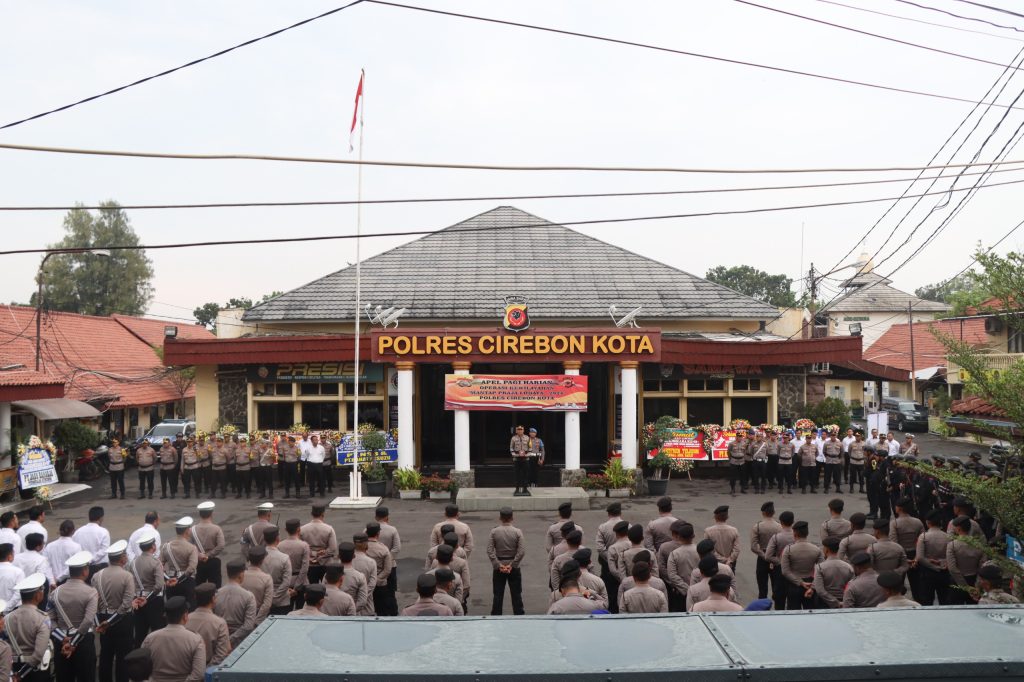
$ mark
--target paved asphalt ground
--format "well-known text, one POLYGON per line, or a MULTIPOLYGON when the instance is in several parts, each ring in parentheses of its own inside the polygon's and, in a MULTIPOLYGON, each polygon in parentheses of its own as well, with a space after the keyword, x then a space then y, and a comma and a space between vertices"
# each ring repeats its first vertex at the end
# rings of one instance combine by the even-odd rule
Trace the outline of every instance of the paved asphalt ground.
MULTIPOLYGON (((713 522, 712 510, 720 504, 730 504, 730 523, 740 530, 743 549, 738 564, 740 599, 745 603, 757 597, 754 573, 754 556, 749 550, 750 527, 760 519, 760 504, 773 499, 778 513, 788 509, 811 526, 811 541, 817 541, 820 524, 828 517, 827 503, 835 494, 751 494, 730 496, 727 482, 719 478, 696 478, 692 481, 672 479, 669 489, 676 516, 693 524, 698 533, 713 522)), ((184 515, 198 516, 194 507, 201 499, 182 500, 181 489, 175 499, 137 500, 137 476, 132 468, 126 475, 127 500, 110 500, 105 478, 93 482, 94 488, 56 501, 45 522, 52 539, 62 518, 74 520, 76 527, 86 523, 88 507, 99 503, 106 509, 105 523, 114 541, 126 538, 142 524, 145 513, 153 508, 162 516, 161 535, 165 541, 173 536, 173 521, 184 515)), ((422 569, 432 526, 443 518, 444 503, 430 500, 408 501, 387 498, 392 524, 398 528, 403 542, 398 564, 400 608, 414 601, 415 578, 422 569)), ((528 614, 545 613, 549 597, 543 536, 548 526, 557 520, 557 512, 523 512, 514 521, 526 535, 527 547, 523 568, 525 609, 528 614)), ((471 556, 472 585, 469 612, 476 615, 489 613, 491 605, 491 569, 485 553, 489 531, 497 522, 497 512, 465 514, 462 519, 472 527, 477 548, 471 556)), ((214 519, 224 529, 227 540, 225 559, 240 556, 239 536, 244 528, 255 519, 256 498, 236 500, 230 492, 227 499, 218 499, 214 519)), ((328 510, 326 519, 338 532, 339 540, 349 539, 374 517, 372 510, 344 511, 328 510)), ((574 518, 584 529, 585 546, 594 547, 595 528, 607 518, 604 507, 610 500, 599 498, 591 501, 591 509, 574 511, 574 518)), ((972 444, 944 441, 926 434, 918 434, 922 454, 955 454, 965 457, 972 450, 987 452, 987 448, 972 444)), ((281 528, 289 517, 308 521, 311 498, 284 500, 278 490, 274 520, 281 528)), ((623 517, 630 522, 645 524, 657 515, 654 497, 623 500, 623 517)), ((846 503, 846 514, 868 511, 866 495, 844 493, 840 496, 846 503)), ((506 595, 504 613, 511 614, 511 606, 506 595)), ((335 479, 348 478, 338 471, 335 479)))

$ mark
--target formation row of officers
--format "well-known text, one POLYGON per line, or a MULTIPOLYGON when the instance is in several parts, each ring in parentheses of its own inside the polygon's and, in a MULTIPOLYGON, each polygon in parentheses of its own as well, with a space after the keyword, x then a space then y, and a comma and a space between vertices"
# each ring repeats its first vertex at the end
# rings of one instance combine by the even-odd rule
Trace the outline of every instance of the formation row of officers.
POLYGON ((274 468, 278 470, 279 485, 284 488, 285 497, 300 496, 303 488, 307 486, 311 497, 317 494, 323 496, 333 488, 332 467, 337 454, 336 446, 307 433, 298 439, 291 435, 284 437, 275 445, 266 437, 249 439, 244 435, 206 437, 205 435, 185 437, 178 433, 174 441, 165 437, 157 450, 146 441, 132 453, 114 438, 107 454, 112 499, 125 499, 125 470, 128 459, 134 457, 138 471, 139 488, 138 499, 153 498, 156 478, 159 471, 161 499, 177 497, 180 482, 186 499, 203 495, 227 497, 229 488, 236 498, 251 497, 254 487, 260 499, 274 497, 274 468))

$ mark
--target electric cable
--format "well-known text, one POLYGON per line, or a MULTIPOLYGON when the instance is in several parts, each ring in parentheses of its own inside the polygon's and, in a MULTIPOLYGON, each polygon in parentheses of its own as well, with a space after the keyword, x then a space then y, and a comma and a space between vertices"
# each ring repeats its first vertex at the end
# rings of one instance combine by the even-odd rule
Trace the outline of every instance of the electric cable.
POLYGON ((981 23, 989 25, 998 28, 1010 30, 1018 32, 1024 32, 1023 30, 1014 26, 1001 25, 984 19, 957 14, 943 9, 926 5, 920 4, 911 0, 895 0, 895 1, 929 11, 941 13, 959 19, 981 23))
POLYGON ((971 33, 993 38, 1019 42, 1024 42, 1024 39, 975 30, 964 27, 926 21, 921 19, 888 13, 872 9, 847 4, 833 0, 815 0, 818 2, 854 10, 906 21, 963 32, 971 33))

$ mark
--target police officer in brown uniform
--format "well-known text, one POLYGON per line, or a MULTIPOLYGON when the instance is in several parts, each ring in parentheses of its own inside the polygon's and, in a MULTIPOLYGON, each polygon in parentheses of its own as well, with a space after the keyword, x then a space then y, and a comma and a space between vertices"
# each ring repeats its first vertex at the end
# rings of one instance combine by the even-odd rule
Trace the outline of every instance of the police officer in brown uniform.
POLYGON ((190 609, 194 607, 195 601, 195 577, 198 564, 198 550, 189 540, 190 531, 193 525, 193 518, 188 516, 179 519, 175 524, 176 537, 161 546, 161 561, 169 578, 165 584, 167 598, 179 595, 185 597, 190 609))
POLYGON ((509 448, 513 463, 516 486, 514 496, 530 495, 528 488, 531 473, 529 463, 533 459, 529 457, 530 451, 530 440, 525 434, 523 425, 516 425, 514 434, 511 439, 509 448))
POLYGON ((794 459, 796 452, 794 444, 787 436, 783 436, 778 446, 778 470, 777 477, 779 494, 783 494, 783 482, 785 482, 786 488, 786 493, 791 494, 796 484, 796 466, 794 459))
POLYGON ((876 540, 873 533, 869 532, 865 529, 867 519, 865 514, 860 512, 852 514, 849 518, 851 527, 851 534, 841 540, 838 553, 838 558, 845 561, 849 562, 850 557, 859 552, 866 551, 876 540))
POLYGON ((417 588, 418 600, 401 611, 401 616, 454 616, 452 610, 448 607, 433 600, 437 587, 437 578, 431 574, 421 574, 417 579, 417 588))
POLYGON ((957 586, 961 588, 953 591, 953 602, 957 604, 971 604, 972 600, 967 589, 975 586, 978 572, 984 560, 984 554, 982 550, 966 542, 964 538, 970 534, 971 527, 969 518, 965 516, 959 516, 952 522, 955 534, 947 546, 946 552, 947 566, 951 577, 957 586))
POLYGON ((201 496, 204 490, 210 491, 211 486, 211 454, 212 448, 205 435, 199 435, 195 448, 199 466, 194 480, 196 496, 201 496))
POLYGON ((231 646, 235 647, 251 633, 257 624, 257 605, 254 595, 243 587, 242 583, 246 570, 246 562, 240 558, 226 562, 227 583, 217 591, 217 599, 213 609, 215 613, 225 619, 228 626, 231 646))
POLYGON ((459 509, 457 505, 451 504, 445 507, 445 518, 434 525, 431 531, 430 542, 431 546, 436 546, 442 543, 444 534, 441 527, 448 524, 452 525, 452 531, 455 532, 459 539, 459 546, 465 549, 467 556, 471 554, 474 547, 473 535, 470 526, 459 519, 459 509))
POLYGON ((738 530, 727 523, 729 509, 728 505, 721 505, 714 510, 715 524, 704 529, 704 537, 715 542, 715 553, 719 561, 726 563, 735 571, 740 549, 740 538, 738 530))
POLYGON ((47 579, 42 573, 35 573, 14 584, 14 590, 20 594, 21 605, 5 617, 7 638, 14 656, 13 669, 19 682, 49 682, 51 675, 46 659, 50 645, 50 630, 48 618, 40 609, 44 601, 44 588, 47 579))
POLYGON ((747 446, 743 431, 738 431, 734 440, 728 444, 727 449, 729 468, 729 481, 731 493, 735 495, 737 482, 741 483, 741 489, 744 494, 747 492, 748 478, 748 473, 745 466, 747 446))
POLYGON ((776 567, 777 582, 773 586, 773 598, 776 610, 784 610, 789 589, 787 580, 781 575, 781 555, 785 548, 794 542, 792 527, 794 520, 793 512, 787 510, 779 514, 778 519, 782 529, 770 539, 765 549, 765 559, 776 567))
POLYGON ((72 682, 94 680, 96 667, 95 637, 90 631, 95 626, 94 618, 97 612, 98 598, 97 591, 86 583, 91 555, 87 552, 78 552, 66 561, 70 577, 51 594, 49 616, 54 625, 53 638, 59 649, 54 654, 57 682, 72 682), (64 633, 61 638, 57 633, 64 633))
POLYGON ((830 486, 834 484, 836 493, 841 493, 841 479, 843 460, 843 450, 842 443, 837 438, 837 434, 834 430, 829 435, 822 448, 825 459, 824 468, 824 493, 829 492, 830 486))
POLYGON ((774 573, 779 570, 778 565, 772 563, 765 557, 765 550, 773 537, 782 530, 782 526, 774 519, 775 510, 774 503, 769 501, 764 503, 761 507, 762 518, 752 527, 750 537, 750 549, 756 556, 756 566, 755 573, 758 590, 758 599, 767 599, 769 582, 775 591, 777 584, 777 580, 774 573))
POLYGON ((199 494, 200 465, 194 439, 190 437, 186 446, 181 450, 182 477, 182 481, 184 489, 184 499, 190 499, 193 485, 195 486, 197 498, 199 494))
POLYGON ((132 604, 135 647, 141 646, 142 641, 149 632, 165 626, 163 610, 164 604, 163 591, 165 582, 163 566, 156 555, 156 533, 151 531, 138 539, 139 554, 127 567, 135 582, 135 597, 132 604))
POLYGON ((247 552, 248 565, 243 576, 242 586, 253 594, 257 605, 256 624, 262 623, 270 613, 272 607, 274 592, 273 580, 270 575, 262 570, 262 565, 267 555, 267 549, 263 544, 250 547, 247 552))
POLYGON ((897 573, 890 571, 878 574, 876 580, 879 586, 887 598, 877 605, 876 608, 918 608, 922 605, 904 596, 904 578, 897 573))
POLYGON ((165 614, 168 623, 167 627, 149 634, 144 641, 142 647, 150 651, 153 663, 151 682, 202 682, 205 672, 206 650, 202 637, 186 629, 189 616, 185 599, 179 596, 168 599, 165 605, 165 614))
POLYGON ((356 616, 356 610, 355 600, 342 589, 346 576, 344 568, 338 559, 332 559, 327 565, 324 579, 326 588, 325 601, 320 610, 327 616, 356 616))
POLYGON ((312 506, 311 512, 312 520, 301 527, 301 539, 309 544, 310 550, 310 559, 308 571, 308 582, 313 583, 320 582, 326 569, 326 563, 338 555, 338 541, 334 528, 324 522, 325 506, 319 504, 312 506))
POLYGON ((302 480, 299 475, 298 463, 300 456, 300 452, 295 443, 294 436, 290 435, 278 442, 278 454, 281 479, 285 492, 284 498, 290 498, 290 490, 294 485, 295 491, 295 497, 301 497, 302 480))
POLYGON ((850 493, 854 493, 854 484, 859 483, 859 493, 865 493, 865 468, 867 449, 863 439, 863 434, 859 432, 854 435, 855 440, 849 444, 848 448, 849 464, 849 475, 848 480, 850 493))
POLYGON ((178 487, 179 471, 179 464, 178 451, 172 446, 169 438, 164 438, 163 443, 158 453, 160 467, 161 499, 166 499, 169 488, 171 499, 175 499, 178 487))
POLYGON ((848 583, 842 602, 843 608, 874 608, 887 597, 877 582, 878 573, 872 568, 872 558, 865 552, 859 552, 850 558, 850 562, 853 568, 856 577, 848 583))
POLYGON ((198 552, 198 563, 196 573, 196 585, 208 582, 212 583, 219 588, 222 582, 221 563, 220 555, 226 546, 225 536, 220 526, 214 523, 212 519, 215 503, 211 501, 205 501, 196 506, 201 520, 192 527, 188 537, 189 541, 195 546, 198 552))
POLYGON ((263 437, 256 446, 254 465, 254 473, 259 499, 274 498, 273 466, 275 457, 273 449, 268 438, 263 437))
POLYGON ((271 576, 273 587, 273 594, 270 615, 285 615, 292 610, 291 605, 291 562, 289 557, 279 550, 279 530, 275 525, 264 529, 264 538, 267 555, 261 567, 264 572, 271 576))
POLYGON ((852 533, 852 524, 847 520, 841 516, 845 506, 843 500, 837 498, 832 500, 828 504, 830 518, 821 524, 820 538, 823 540, 828 537, 834 537, 840 541, 852 533))
POLYGON ((125 469, 125 464, 127 453, 121 446, 119 440, 115 438, 111 440, 111 445, 108 451, 108 467, 111 489, 110 500, 118 497, 118 488, 120 492, 120 499, 125 499, 125 485, 124 481, 125 469))
POLYGON ((288 537, 279 543, 278 549, 288 557, 290 562, 290 581, 289 588, 292 599, 292 609, 302 608, 298 600, 298 588, 308 582, 307 576, 310 563, 310 545, 301 539, 301 523, 299 519, 288 519, 285 524, 285 529, 288 537))
MULTIPOLYGON (((917 538, 924 532, 924 525, 921 520, 911 514, 913 503, 910 498, 904 498, 896 502, 896 516, 890 527, 890 539, 896 542, 902 546, 909 561, 913 561, 916 557, 917 538)), ((920 570, 912 566, 906 573, 914 600, 920 602, 920 570)))
POLYGON ((672 541, 671 525, 678 520, 672 513, 672 499, 666 496, 658 499, 656 503, 659 512, 659 516, 647 524, 645 531, 644 546, 656 554, 664 543, 672 541))
POLYGON ((142 445, 136 449, 135 454, 138 469, 139 487, 139 499, 143 499, 146 495, 146 490, 148 485, 148 496, 151 500, 153 496, 154 486, 155 468, 157 456, 156 452, 150 445, 148 441, 144 441, 142 445))
POLYGON ((505 506, 499 513, 500 525, 493 528, 489 536, 487 554, 493 567, 492 579, 493 595, 491 615, 502 615, 505 587, 507 583, 509 588, 514 615, 521 615, 525 613, 522 600, 522 581, 520 565, 525 555, 525 541, 522 531, 513 525, 513 511, 505 506))
POLYGON ((366 576, 354 567, 354 562, 356 556, 354 543, 348 542, 343 542, 338 544, 338 557, 343 566, 345 578, 341 587, 355 602, 357 615, 375 615, 372 597, 372 589, 368 586, 366 576))
POLYGON ((247 500, 251 497, 252 480, 251 475, 251 465, 254 454, 247 440, 241 440, 236 444, 234 461, 235 467, 233 488, 234 487, 236 491, 236 499, 241 498, 243 491, 247 500))
POLYGON ((136 594, 135 579, 125 568, 127 561, 127 541, 121 540, 110 545, 108 552, 109 565, 92 576, 91 584, 98 592, 98 625, 96 630, 100 635, 100 654, 99 677, 102 682, 116 679, 120 682, 127 679, 124 669, 124 657, 131 649, 133 644, 131 615, 136 594))
POLYGON ((242 532, 240 539, 240 543, 244 553, 251 548, 264 545, 264 537, 263 532, 265 528, 273 526, 270 520, 274 507, 273 503, 265 502, 257 506, 257 521, 246 527, 242 532))
POLYGON ((781 557, 781 573, 788 582, 787 610, 810 609, 813 605, 813 579, 815 566, 825 559, 821 550, 807 540, 808 532, 808 524, 802 520, 793 524, 792 530, 795 541, 783 550, 781 557))
POLYGON ((854 571, 848 563, 837 558, 840 541, 837 537, 832 536, 824 539, 822 543, 822 549, 825 559, 815 567, 813 587, 818 604, 828 608, 840 608, 846 584, 854 577, 854 571))
POLYGON ((943 517, 942 511, 934 508, 927 517, 927 530, 918 537, 916 547, 916 555, 913 564, 918 570, 920 581, 920 603, 925 606, 931 606, 937 597, 940 605, 950 604, 952 600, 950 593, 950 574, 947 567, 946 551, 951 538, 941 528, 943 517))
MULTIPOLYGON (((799 478, 801 493, 806 493, 809 485, 812 494, 817 492, 818 481, 817 466, 817 446, 813 441, 813 435, 807 432, 804 443, 800 447, 797 453, 800 465, 799 478)), ((827 492, 828 486, 826 481, 826 490, 827 492)))
MULTIPOLYGON (((376 564, 378 580, 374 588, 373 596, 376 614, 383 616, 398 616, 398 611, 397 603, 394 598, 394 593, 388 588, 388 580, 395 565, 389 548, 380 542, 381 524, 375 521, 367 524, 365 530, 368 540, 366 554, 372 558, 376 564)), ((469 585, 464 583, 464 589, 468 595, 469 585)), ((468 577, 468 564, 466 564, 467 572, 468 577)))
POLYGON ((700 557, 693 542, 695 533, 692 524, 680 522, 679 526, 673 526, 673 533, 678 539, 680 544, 670 553, 666 563, 665 581, 672 589, 670 596, 670 610, 674 612, 685 611, 685 604, 693 570, 697 567, 700 557))
POLYGON ((873 523, 876 540, 867 551, 872 561, 872 566, 877 573, 889 570, 893 570, 905 575, 909 568, 909 562, 902 546, 890 539, 890 522, 885 519, 876 519, 873 523))
POLYGON ((217 436, 216 441, 211 450, 210 458, 212 479, 210 490, 210 496, 215 498, 218 487, 220 488, 222 499, 226 497, 228 478, 228 473, 227 469, 229 457, 233 457, 233 452, 229 449, 222 436, 217 436))
POLYGON ((204 583, 196 587, 197 608, 189 614, 186 629, 200 636, 204 642, 205 666, 215 665, 221 663, 231 651, 230 636, 226 620, 214 613, 217 588, 213 583, 204 583))

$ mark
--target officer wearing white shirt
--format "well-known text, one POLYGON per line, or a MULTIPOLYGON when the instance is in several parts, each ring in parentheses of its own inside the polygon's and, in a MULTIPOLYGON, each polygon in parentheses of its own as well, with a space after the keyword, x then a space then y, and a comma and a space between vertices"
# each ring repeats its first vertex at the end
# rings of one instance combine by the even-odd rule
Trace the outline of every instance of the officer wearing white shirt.
POLYGON ((877 429, 871 429, 870 433, 870 437, 865 439, 865 445, 870 447, 873 451, 876 448, 880 441, 877 429))
POLYGON ((18 527, 18 521, 16 513, 12 511, 8 511, 0 515, 0 544, 8 543, 12 545, 15 555, 23 550, 24 545, 22 539, 16 531, 18 527))
MULTIPOLYGON (((307 475, 308 467, 307 463, 308 455, 308 450, 311 444, 310 434, 304 433, 298 443, 299 455, 299 479, 301 483, 308 483, 307 475)), ((311 497, 313 496, 312 485, 310 485, 311 489, 311 497)))
POLYGON ((42 573, 47 579, 51 588, 56 586, 56 581, 49 562, 41 552, 44 546, 42 534, 32 533, 26 539, 26 549, 15 557, 13 563, 27 575, 31 575, 35 573, 42 573))
POLYGON ((140 539, 151 535, 155 535, 156 553, 159 556, 161 540, 158 528, 160 524, 159 514, 155 511, 150 511, 146 513, 144 520, 144 525, 133 532, 129 537, 127 555, 128 553, 129 563, 139 556, 141 553, 139 546, 140 539))
POLYGON ((46 516, 44 508, 39 505, 32 507, 29 511, 29 521, 18 528, 17 532, 24 544, 26 536, 31 533, 38 533, 42 535, 44 540, 44 545, 48 540, 48 532, 44 526, 46 516))
POLYGON ((884 444, 887 450, 889 456, 899 455, 901 451, 900 442, 894 439, 892 433, 889 433, 884 444))
POLYGON ((313 497, 315 493, 314 488, 318 488, 319 493, 322 497, 325 493, 324 462, 326 457, 326 451, 323 445, 319 443, 318 436, 314 434, 310 438, 309 444, 306 448, 305 453, 308 475, 308 483, 310 490, 310 496, 313 497))
POLYGON ((75 530, 74 522, 66 518, 59 526, 59 537, 52 542, 48 543, 43 550, 43 554, 47 559, 53 571, 58 584, 64 582, 69 574, 68 567, 66 563, 71 556, 82 551, 81 546, 71 538, 75 530))
POLYGON ((12 610, 21 605, 20 593, 14 589, 15 585, 25 578, 24 572, 19 568, 13 565, 12 561, 14 557, 13 550, 10 543, 0 543, 0 598, 7 603, 8 610, 12 610))
POLYGON ((74 533, 73 538, 81 547, 83 551, 90 551, 93 555, 93 561, 90 565, 90 575, 94 575, 100 570, 108 566, 108 550, 110 546, 110 535, 108 530, 102 527, 104 515, 104 509, 98 506, 90 507, 88 514, 89 523, 79 529, 74 533))

